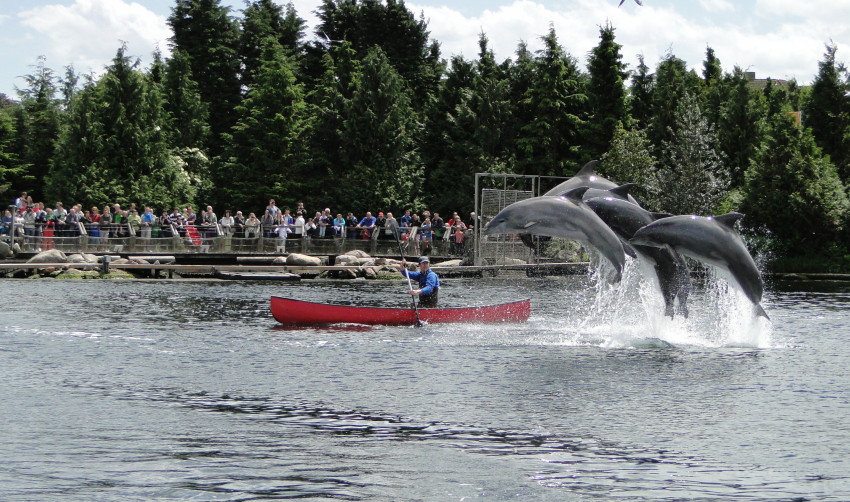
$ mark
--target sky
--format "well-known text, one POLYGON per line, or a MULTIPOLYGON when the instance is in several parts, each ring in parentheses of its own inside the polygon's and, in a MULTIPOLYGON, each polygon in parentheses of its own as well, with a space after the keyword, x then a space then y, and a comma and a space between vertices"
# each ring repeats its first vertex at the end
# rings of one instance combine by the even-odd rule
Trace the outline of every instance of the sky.
MULTIPOLYGON (((850 0, 642 0, 642 7, 633 0, 593 0, 412 0, 404 3, 417 16, 424 14, 432 38, 441 43, 441 56, 446 59, 459 54, 470 60, 477 58, 479 34, 486 34, 498 61, 513 58, 519 42, 524 40, 532 52, 541 48, 540 38, 553 26, 562 46, 585 67, 588 52, 599 43, 599 27, 610 21, 625 63, 634 70, 640 54, 651 69, 670 52, 701 73, 707 47, 713 48, 725 72, 731 72, 736 65, 760 78, 794 79, 808 85, 816 75, 827 43, 838 46, 837 61, 850 62, 850 0)), ((157 46, 167 57, 170 30, 166 22, 175 0, 0 0, 0 93, 17 100, 17 89, 27 87, 23 75, 32 74, 41 56, 59 77, 70 64, 78 74, 101 74, 124 42, 128 54, 139 58, 143 67, 147 67, 157 46)), ((291 0, 299 16, 308 21, 308 34, 312 37, 319 0, 291 0)), ((245 5, 244 0, 221 0, 237 16, 245 5)))

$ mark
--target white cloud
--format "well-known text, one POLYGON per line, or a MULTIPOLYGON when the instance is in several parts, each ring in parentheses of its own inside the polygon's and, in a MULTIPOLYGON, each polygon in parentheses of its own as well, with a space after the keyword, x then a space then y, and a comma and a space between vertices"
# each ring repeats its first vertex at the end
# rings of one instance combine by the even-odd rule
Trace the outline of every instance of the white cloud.
POLYGON ((709 12, 730 12, 735 10, 735 6, 730 2, 726 0, 698 0, 703 9, 709 12))
POLYGON ((458 53, 469 59, 477 59, 477 36, 483 31, 488 37, 498 60, 512 58, 520 40, 525 40, 532 51, 541 48, 540 38, 552 24, 563 47, 584 65, 589 51, 598 43, 599 27, 608 21, 614 26, 617 42, 622 45, 623 60, 634 70, 638 54, 643 54, 650 69, 670 51, 701 74, 706 47, 712 46, 726 71, 731 71, 735 65, 757 72, 759 77, 794 78, 804 84, 810 82, 817 71, 817 63, 823 53, 823 44, 832 39, 839 45, 839 56, 844 53, 843 61, 850 58, 850 26, 842 21, 850 16, 850 3, 837 9, 831 0, 813 0, 814 8, 799 0, 760 0, 749 14, 739 12, 739 7, 726 0, 702 0, 696 8, 674 2, 644 2, 643 7, 617 8, 617 2, 601 2, 597 0, 574 0, 548 6, 531 0, 517 0, 469 18, 454 8, 444 6, 432 7, 407 4, 415 12, 424 11, 433 38, 441 42, 442 54, 446 58, 458 53), (847 14, 836 17, 838 11, 847 14))
POLYGON ((153 50, 158 46, 164 53, 168 52, 167 41, 171 33, 164 16, 158 15, 138 3, 128 3, 122 0, 76 0, 70 5, 46 5, 18 13, 20 24, 29 30, 26 35, 29 43, 37 47, 48 59, 50 66, 73 64, 79 73, 88 72, 101 73, 104 67, 114 56, 123 42, 128 46, 127 55, 139 56, 148 61, 153 50))

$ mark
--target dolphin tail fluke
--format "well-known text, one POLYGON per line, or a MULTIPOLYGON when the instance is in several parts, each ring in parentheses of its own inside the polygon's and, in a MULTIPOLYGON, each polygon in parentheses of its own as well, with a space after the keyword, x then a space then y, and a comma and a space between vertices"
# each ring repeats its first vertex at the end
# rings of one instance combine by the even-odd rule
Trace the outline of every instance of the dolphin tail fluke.
POLYGON ((754 304, 757 316, 763 317, 768 320, 770 320, 769 316, 760 304, 754 304))

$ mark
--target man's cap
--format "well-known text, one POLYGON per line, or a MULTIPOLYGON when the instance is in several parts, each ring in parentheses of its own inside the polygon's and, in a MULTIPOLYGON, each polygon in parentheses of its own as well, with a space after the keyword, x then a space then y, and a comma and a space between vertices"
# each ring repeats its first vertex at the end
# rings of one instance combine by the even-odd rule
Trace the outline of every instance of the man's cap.
POLYGON ((430 263, 430 261, 428 257, 426 256, 421 256, 418 261, 420 263, 418 264, 426 263, 430 263))
POLYGON ((384 213, 383 212, 379 212, 378 215, 379 216, 384 216, 384 213))

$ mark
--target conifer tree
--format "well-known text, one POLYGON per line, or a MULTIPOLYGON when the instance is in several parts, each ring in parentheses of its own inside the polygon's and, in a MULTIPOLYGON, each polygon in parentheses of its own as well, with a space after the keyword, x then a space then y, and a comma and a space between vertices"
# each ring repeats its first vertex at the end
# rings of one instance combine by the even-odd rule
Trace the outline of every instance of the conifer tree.
POLYGON ((541 38, 544 46, 535 59, 535 79, 523 102, 534 110, 534 119, 523 127, 518 140, 519 162, 533 165, 537 174, 563 176, 575 172, 580 161, 580 151, 583 129, 586 123, 587 98, 582 85, 575 59, 566 53, 558 42, 554 28, 550 27, 549 33, 541 38))
POLYGON ((652 96, 654 88, 654 78, 649 72, 649 68, 645 63, 643 54, 638 55, 639 63, 637 67, 637 71, 633 74, 630 89, 628 102, 630 111, 630 115, 638 127, 645 128, 649 127, 652 117, 652 96))
POLYGON ((350 42, 360 60, 375 46, 381 47, 391 65, 411 90, 410 97, 415 110, 423 110, 436 90, 443 69, 439 54, 439 44, 429 41, 430 34, 427 28, 427 22, 421 17, 417 20, 406 6, 403 0, 324 0, 317 12, 320 22, 316 30, 317 36, 335 43, 346 41, 350 42))
POLYGON ((717 129, 720 142, 720 149, 724 154, 728 164, 731 176, 731 186, 734 190, 743 186, 743 178, 757 147, 762 142, 763 114, 759 100, 755 98, 741 69, 737 66, 728 80, 729 95, 721 107, 717 129))
POLYGON ((651 207, 675 214, 689 214, 712 215, 718 210, 729 186, 729 175, 721 157, 716 152, 717 136, 713 129, 700 112, 697 97, 686 91, 675 111, 676 128, 670 127, 668 133, 670 140, 662 141, 661 156, 655 178, 649 187, 652 201, 651 207))
POLYGON ((389 208, 417 207, 421 194, 423 171, 415 140, 420 133, 420 126, 416 119, 418 115, 412 108, 402 79, 390 64, 387 57, 380 48, 374 47, 362 61, 361 74, 356 83, 354 95, 348 104, 343 125, 343 148, 347 188, 345 198, 339 204, 361 213, 370 210, 389 208))
POLYGON ((671 142, 679 124, 676 115, 679 105, 686 93, 698 97, 701 80, 692 72, 687 69, 686 62, 669 53, 657 66, 651 103, 652 103, 651 121, 648 125, 648 132, 650 140, 658 149, 663 142, 671 142))
POLYGON ((304 143, 309 136, 309 123, 303 85, 295 81, 294 60, 283 48, 275 37, 268 37, 263 43, 262 64, 255 76, 255 86, 249 90, 243 104, 236 108, 239 116, 231 134, 226 136, 228 143, 227 169, 230 179, 227 189, 228 201, 237 208, 260 211, 270 197, 286 204, 292 204, 301 197, 301 189, 307 176, 304 164, 304 143))
POLYGON ((720 109, 727 96, 727 92, 720 61, 716 56, 713 48, 707 46, 706 53, 706 58, 703 64, 703 72, 702 87, 700 97, 700 103, 703 114, 711 125, 717 129, 720 117, 720 109))
POLYGON ((819 72, 812 84, 809 98, 804 105, 804 123, 811 128, 817 143, 837 167, 839 173, 845 181, 850 180, 850 99, 845 95, 850 90, 846 68, 836 61, 837 45, 827 45, 823 60, 819 64, 819 72))
POLYGON ((468 108, 475 84, 476 72, 474 63, 466 60, 461 55, 456 55, 452 59, 434 102, 429 108, 421 143, 422 160, 426 167, 423 193, 426 205, 432 210, 445 214, 454 211, 472 210, 472 187, 474 183, 470 176, 468 160, 475 156, 471 151, 473 131, 464 126, 458 116, 461 110, 468 108))
MULTIPOLYGON (((168 21, 174 33, 170 43, 175 51, 181 51, 188 58, 192 77, 197 83, 202 101, 207 105, 209 112, 210 135, 206 147, 211 156, 219 155, 223 149, 222 134, 228 133, 236 117, 234 110, 241 100, 239 46, 239 24, 230 14, 230 8, 221 5, 221 0, 177 0, 168 21)), ((223 173, 215 173, 217 182, 223 182, 226 178, 223 173)))
POLYGON ((305 182, 306 204, 321 204, 326 202, 343 200, 348 185, 341 181, 346 179, 346 166, 343 156, 343 140, 342 133, 346 110, 355 90, 360 73, 359 61, 356 60, 354 50, 348 42, 343 42, 323 55, 322 60, 324 72, 308 98, 314 125, 311 131, 309 153, 311 167, 311 174, 305 182))
POLYGON ((60 119, 59 101, 56 96, 57 90, 57 80, 53 71, 45 65, 45 59, 40 57, 34 73, 24 77, 27 87, 19 91, 21 102, 20 114, 18 125, 20 165, 23 169, 22 176, 15 181, 15 186, 20 190, 26 190, 37 202, 44 197, 44 180, 52 165, 57 140, 59 135, 60 119))
POLYGON ((758 148, 745 178, 746 186, 742 210, 748 215, 747 225, 754 228, 766 226, 781 243, 781 248, 793 255, 810 255, 825 251, 829 244, 837 242, 846 223, 850 209, 845 187, 838 175, 835 167, 816 145, 810 129, 797 126, 795 117, 789 113, 792 108, 786 104, 782 109, 768 117, 765 141, 758 148))
POLYGON ((18 156, 14 149, 17 134, 14 125, 14 119, 11 108, 4 107, 0 107, 0 195, 2 195, 11 188, 12 181, 19 178, 23 172, 23 168, 20 164, 18 156))
POLYGON ((629 121, 624 82, 628 76, 620 52, 621 46, 614 41, 614 29, 609 23, 600 28, 600 43, 591 51, 588 63, 589 82, 587 93, 590 110, 590 119, 587 126, 589 130, 587 137, 587 158, 596 159, 607 151, 617 128, 629 128, 629 121))
POLYGON ((135 68, 138 62, 125 55, 126 47, 121 47, 106 73, 97 83, 87 85, 72 102, 70 125, 63 134, 56 167, 50 173, 49 184, 56 198, 85 205, 113 203, 127 204, 135 202, 163 208, 193 201, 195 192, 187 174, 169 157, 161 95, 149 82, 147 76, 135 68))
POLYGON ((276 4, 273 0, 253 0, 243 11, 242 26, 240 38, 240 56, 242 63, 241 81, 244 87, 252 87, 254 83, 254 75, 262 64, 262 42, 269 37, 275 38, 288 54, 298 60, 303 56, 304 47, 302 41, 306 22, 298 16, 291 2, 285 8, 276 4))

